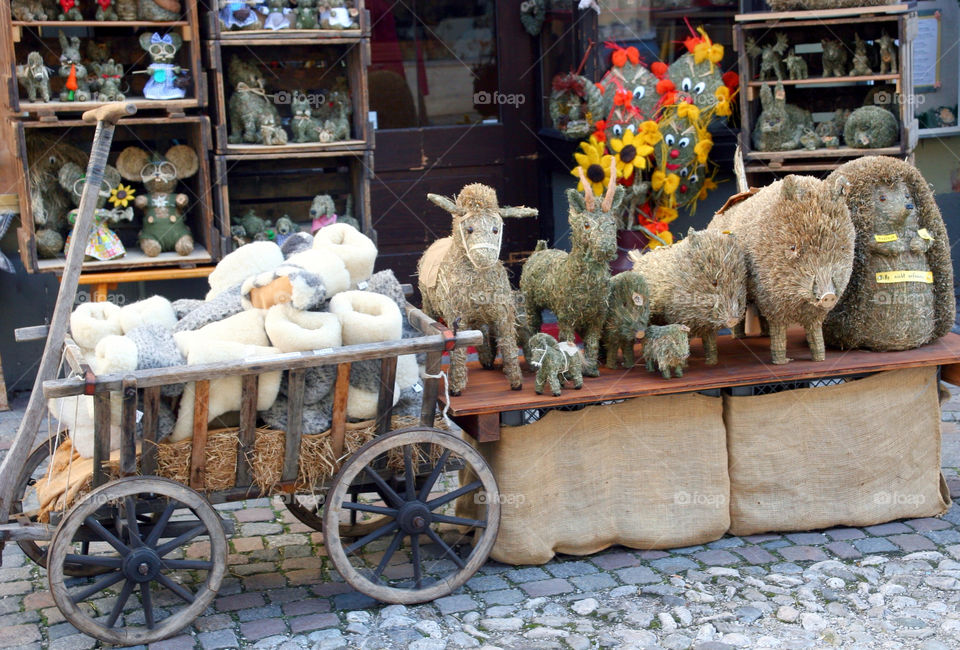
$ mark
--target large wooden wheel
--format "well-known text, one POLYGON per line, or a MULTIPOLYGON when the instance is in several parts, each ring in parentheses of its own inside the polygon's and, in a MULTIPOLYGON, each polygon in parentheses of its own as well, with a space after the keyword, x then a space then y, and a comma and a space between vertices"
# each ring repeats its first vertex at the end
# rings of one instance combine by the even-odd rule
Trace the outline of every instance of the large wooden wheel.
MULTIPOLYGON (((22 470, 15 490, 11 508, 11 518, 23 522, 35 522, 39 505, 34 494, 28 494, 29 489, 47 474, 50 460, 58 442, 58 437, 54 435, 34 449, 28 457, 22 470)), ((21 540, 16 543, 30 559, 46 569, 48 543, 31 540, 21 540)), ((63 569, 68 576, 85 577, 99 574, 109 570, 101 566, 67 564, 63 569)), ((84 547, 83 552, 88 552, 84 547)))
POLYGON ((54 533, 48 552, 48 576, 53 599, 65 618, 79 630, 106 643, 117 645, 148 644, 172 636, 188 625, 208 607, 213 600, 225 574, 227 549, 226 539, 219 515, 201 495, 180 483, 155 477, 128 477, 105 484, 86 495, 72 508, 54 533), (210 547, 199 559, 172 559, 167 556, 202 537, 208 538, 210 547), (65 580, 68 565, 105 567, 107 572, 93 580, 65 580), (92 613, 91 601, 103 598, 109 589, 117 596, 109 612, 92 613), (134 592, 139 592, 141 613, 127 616, 132 620, 121 621, 121 615, 134 592), (155 514, 148 523, 142 522, 137 510, 152 510, 155 514), (154 598, 164 603, 164 610, 154 610, 154 598), (91 542, 90 552, 82 552, 83 542, 91 542), (133 622, 142 617, 142 625, 133 622))
POLYGON ((500 508, 496 482, 483 457, 463 440, 436 429, 414 428, 399 431, 371 440, 345 461, 329 490, 324 515, 324 537, 330 559, 347 582, 360 592, 384 602, 409 604, 429 601, 449 594, 469 579, 486 560, 495 541, 499 524, 500 508), (348 541, 340 534, 343 521, 353 511, 378 515, 369 531, 358 539, 348 541), (470 516, 457 516, 454 510, 459 497, 467 497, 473 507, 470 516), (447 467, 464 467, 460 472, 467 482, 461 486, 447 467), (401 472, 386 469, 398 461, 403 464, 401 472))
MULTIPOLYGON (((326 490, 302 494, 294 494, 284 498, 283 504, 300 522, 319 532, 323 530, 323 511, 326 498, 326 490)), ((357 522, 356 511, 351 511, 350 522, 341 522, 339 529, 341 538, 352 538, 361 537, 372 531, 378 522, 374 521, 357 522)))

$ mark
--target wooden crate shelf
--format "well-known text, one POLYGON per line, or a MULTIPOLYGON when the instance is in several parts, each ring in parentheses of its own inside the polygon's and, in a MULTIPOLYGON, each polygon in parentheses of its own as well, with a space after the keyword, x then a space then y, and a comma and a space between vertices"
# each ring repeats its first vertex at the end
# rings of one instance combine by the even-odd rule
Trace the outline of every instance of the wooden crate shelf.
POLYGON ((370 207, 370 191, 369 182, 373 172, 373 151, 366 150, 350 153, 305 154, 301 157, 282 156, 273 158, 271 164, 265 165, 262 158, 242 155, 214 155, 214 199, 219 229, 222 234, 221 249, 226 253, 234 248, 229 235, 232 223, 249 209, 253 209, 258 216, 275 222, 278 217, 288 216, 304 230, 309 232, 311 221, 309 209, 314 196, 323 193, 330 194, 334 199, 339 214, 343 212, 347 195, 353 196, 353 216, 357 219, 365 233, 373 236, 370 207))
MULTIPOLYGON (((741 127, 739 140, 748 173, 822 172, 831 170, 846 160, 866 155, 909 156, 917 144, 918 126, 911 97, 912 87, 912 44, 916 29, 916 11, 913 5, 900 4, 875 7, 861 7, 821 11, 763 12, 737 15, 734 27, 734 46, 739 55, 741 127), (899 138, 894 146, 876 149, 862 149, 843 146, 834 149, 820 148, 814 150, 758 151, 753 148, 752 134, 762 111, 759 100, 760 89, 767 83, 773 89, 777 80, 759 80, 754 64, 760 64, 746 52, 745 42, 751 37, 760 45, 774 42, 779 31, 787 35, 790 47, 801 46, 800 52, 807 62, 811 77, 801 80, 782 79, 787 102, 809 110, 818 121, 841 108, 852 110, 864 104, 868 91, 881 86, 900 99, 898 108, 899 138), (853 42, 855 34, 868 42, 877 40, 884 32, 898 40, 898 72, 881 74, 877 71, 869 75, 822 76, 820 56, 810 45, 819 43, 822 38, 840 39, 848 44, 853 42)), ((847 66, 852 67, 852 59, 848 57, 847 66)))
POLYGON ((369 37, 370 27, 369 11, 365 9, 363 0, 353 0, 357 11, 358 29, 295 29, 291 28, 278 30, 264 29, 248 30, 250 29, 234 30, 224 29, 219 19, 217 8, 219 4, 218 0, 206 0, 205 22, 206 32, 210 39, 229 41, 247 42, 253 44, 271 41, 282 41, 286 43, 293 41, 303 41, 313 45, 318 41, 343 41, 356 40, 369 37))
MULTIPOLYGON (((185 144, 194 148, 199 158, 198 173, 180 182, 177 191, 186 193, 192 199, 187 209, 186 222, 194 236, 195 248, 191 255, 180 256, 170 252, 150 259, 139 250, 137 235, 143 215, 135 208, 133 222, 123 223, 114 228, 128 250, 123 258, 107 261, 89 261, 84 263, 83 270, 109 270, 140 269, 169 266, 192 266, 218 261, 221 255, 219 230, 215 227, 212 206, 211 178, 208 158, 211 147, 210 125, 207 116, 189 116, 165 118, 135 116, 123 120, 116 128, 110 160, 113 165, 119 153, 129 145, 164 152, 173 144, 185 144)), ((76 119, 53 122, 16 121, 12 123, 18 162, 21 167, 18 190, 21 212, 21 225, 17 233, 21 258, 28 272, 59 272, 66 261, 63 256, 50 259, 38 259, 33 218, 29 196, 28 181, 30 164, 27 140, 33 134, 43 134, 85 150, 89 148, 95 127, 76 119)), ((139 195, 146 191, 142 184, 123 180, 124 184, 132 185, 139 195)))

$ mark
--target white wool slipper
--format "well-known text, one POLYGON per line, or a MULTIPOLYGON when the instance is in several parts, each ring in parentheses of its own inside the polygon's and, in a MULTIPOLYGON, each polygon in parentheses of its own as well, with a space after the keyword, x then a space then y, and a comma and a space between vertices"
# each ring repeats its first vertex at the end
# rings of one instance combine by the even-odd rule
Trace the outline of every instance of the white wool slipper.
POLYGON ((208 301, 227 289, 241 283, 247 278, 256 274, 273 269, 282 264, 284 260, 282 250, 274 243, 265 241, 246 244, 224 257, 217 265, 208 278, 210 289, 206 296, 208 301))
POLYGON ((130 339, 125 336, 111 335, 100 340, 95 349, 95 356, 91 363, 92 369, 96 375, 123 373, 135 371, 138 365, 138 350, 136 344, 130 339))
POLYGON ((313 249, 329 251, 337 255, 344 263, 350 274, 350 288, 357 288, 360 283, 369 279, 372 274, 378 251, 372 240, 352 226, 345 223, 335 223, 321 229, 314 235, 313 249))
POLYGON ((396 380, 398 387, 402 390, 410 387, 418 383, 421 377, 420 372, 420 368, 416 360, 416 355, 403 355, 398 357, 396 376, 396 380))
MULTIPOLYGON (((357 387, 351 386, 348 392, 347 405, 347 416, 352 419, 363 420, 373 419, 377 417, 377 408, 379 399, 379 395, 378 391, 368 391, 357 387)), ((399 387, 395 385, 393 403, 396 404, 399 399, 400 393, 399 387)))
MULTIPOLYGON (((94 439, 93 397, 82 395, 48 400, 48 412, 68 429, 73 447, 82 458, 93 458, 94 439)), ((119 412, 112 402, 111 409, 110 445, 111 452, 120 448, 121 432, 119 412), (116 419, 113 411, 117 411, 116 419)), ((113 400, 122 408, 122 400, 113 400)))
POLYGON ((172 331, 176 325, 177 321, 176 313, 170 301, 161 296, 154 296, 122 307, 120 311, 120 320, 122 329, 125 334, 138 327, 145 325, 158 325, 172 331))
MULTIPOLYGON (((275 348, 220 341, 212 341, 202 345, 194 346, 187 358, 188 365, 195 365, 233 361, 273 355, 280 352, 275 348)), ((226 413, 239 410, 241 406, 242 382, 238 375, 211 380, 209 390, 209 405, 208 422, 226 413)), ((195 383, 191 382, 185 386, 176 423, 169 440, 176 441, 191 438, 193 433, 193 420, 195 404, 195 383)), ((276 399, 280 387, 281 371, 260 374, 258 378, 257 411, 268 409, 276 399)))
POLYGON ((400 339, 402 335, 402 318, 399 308, 390 297, 370 292, 353 290, 340 293, 333 297, 330 302, 329 310, 340 318, 342 329, 343 345, 388 341, 400 339))
POLYGON ((189 357, 192 351, 197 347, 201 348, 213 342, 229 342, 241 344, 260 346, 270 346, 264 326, 265 316, 264 310, 248 309, 222 320, 210 323, 197 330, 178 332, 173 335, 181 354, 185 357, 189 357))
POLYGON ((317 350, 341 346, 341 327, 339 318, 334 314, 326 312, 307 312, 298 310, 288 303, 274 305, 267 312, 264 324, 266 332, 271 344, 283 352, 317 350))
POLYGON ((335 294, 348 289, 350 285, 350 276, 339 256, 310 249, 291 256, 280 266, 246 279, 241 286, 241 298, 243 306, 248 309, 254 306, 250 295, 254 289, 267 287, 272 284, 273 294, 269 298, 274 305, 283 302, 290 302, 296 309, 309 310, 321 306, 326 299, 335 294), (276 283, 281 277, 289 281, 289 286, 284 286, 276 283))
POLYGON ((120 316, 121 308, 110 302, 87 302, 79 305, 73 312, 70 319, 70 330, 74 340, 86 353, 91 353, 96 347, 98 342, 106 336, 123 334, 120 316))

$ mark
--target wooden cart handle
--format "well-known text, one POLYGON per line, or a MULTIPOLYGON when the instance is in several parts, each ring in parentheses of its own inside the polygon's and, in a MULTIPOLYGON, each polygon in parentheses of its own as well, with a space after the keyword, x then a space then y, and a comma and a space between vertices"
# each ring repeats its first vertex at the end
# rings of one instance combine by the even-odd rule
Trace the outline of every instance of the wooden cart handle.
POLYGON ((87 123, 108 122, 115 125, 121 118, 134 115, 137 111, 137 107, 134 103, 126 102, 114 102, 95 109, 88 110, 82 114, 83 121, 87 123))

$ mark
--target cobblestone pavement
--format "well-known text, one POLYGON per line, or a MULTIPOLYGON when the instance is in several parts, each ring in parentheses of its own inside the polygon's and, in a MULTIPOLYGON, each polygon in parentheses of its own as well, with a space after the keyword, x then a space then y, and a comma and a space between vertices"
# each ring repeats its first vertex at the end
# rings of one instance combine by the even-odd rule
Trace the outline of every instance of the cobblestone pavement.
MULTIPOLYGON (((618 547, 587 557, 562 556, 541 567, 512 567, 489 561, 464 588, 433 603, 415 606, 383 606, 352 590, 333 569, 318 534, 296 521, 279 501, 263 499, 225 506, 222 513, 235 521, 237 532, 230 542, 229 573, 212 607, 183 634, 150 647, 163 649, 255 647, 260 648, 408 648, 419 650, 450 648, 699 648, 919 648, 933 650, 960 647, 960 505, 943 517, 901 521, 875 526, 798 533, 727 537, 703 546, 662 551, 638 551, 618 547)), ((97 644, 64 621, 47 591, 46 572, 32 564, 15 545, 6 547, 0 572, 0 647, 84 649, 97 644)), ((944 404, 944 473, 955 496, 960 496, 960 396, 944 404)), ((110 611, 114 598, 106 597, 94 604, 97 615, 110 611)), ((10 416, 0 416, 0 440, 9 440, 10 416)), ((133 623, 143 616, 134 602, 122 616, 133 623)), ((187 557, 204 553, 204 541, 186 550, 187 557)))

